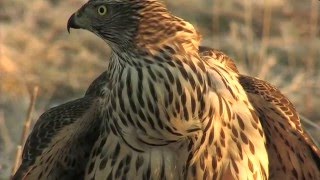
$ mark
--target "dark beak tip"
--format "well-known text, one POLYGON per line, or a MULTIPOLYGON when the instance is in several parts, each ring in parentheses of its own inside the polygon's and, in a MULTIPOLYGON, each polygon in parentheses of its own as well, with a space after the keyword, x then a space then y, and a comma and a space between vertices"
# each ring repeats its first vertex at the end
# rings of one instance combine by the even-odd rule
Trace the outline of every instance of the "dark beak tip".
POLYGON ((68 20, 67 25, 67 30, 70 35, 70 30, 71 26, 74 16, 74 14, 72 14, 68 20))
POLYGON ((75 23, 75 14, 72 14, 69 19, 67 23, 67 30, 70 35, 70 29, 72 28, 77 29, 81 28, 75 23))

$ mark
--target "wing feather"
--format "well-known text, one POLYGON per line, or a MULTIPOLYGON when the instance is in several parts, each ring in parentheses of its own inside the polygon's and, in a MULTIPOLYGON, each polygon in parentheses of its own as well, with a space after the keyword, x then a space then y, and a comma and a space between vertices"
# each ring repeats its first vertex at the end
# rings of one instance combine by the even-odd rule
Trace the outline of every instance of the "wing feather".
MULTIPOLYGON (((239 74, 239 81, 246 92, 251 102, 258 114, 267 138, 267 147, 270 164, 270 177, 276 179, 286 177, 295 179, 299 179, 304 177, 307 179, 319 179, 320 175, 320 151, 308 134, 303 130, 299 116, 292 103, 276 88, 265 81, 252 77, 239 74)), ((238 73, 237 67, 232 59, 220 51, 205 47, 200 47, 199 51, 204 60, 214 60, 218 61, 228 69, 238 73)))
MULTIPOLYGON (((36 123, 25 144, 22 155, 22 163, 13 178, 14 179, 21 179, 28 173, 30 173, 32 167, 39 166, 38 162, 39 158, 46 156, 45 152, 52 148, 54 144, 55 137, 59 136, 63 129, 69 126, 71 126, 85 115, 90 107, 94 102, 94 98, 88 96, 82 98, 71 101, 56 107, 50 109, 40 116, 36 123)), ((69 165, 65 165, 64 169, 68 169, 69 165)), ((78 159, 81 161, 82 159, 78 159)))
POLYGON ((246 76, 240 76, 239 80, 248 94, 250 101, 258 112, 260 118, 267 137, 267 146, 269 153, 271 176, 276 179, 286 176, 290 176, 290 178, 299 179, 305 178, 308 179, 318 179, 320 176, 320 168, 319 164, 320 160, 320 151, 310 137, 308 133, 304 131, 301 125, 299 116, 292 103, 277 89, 268 83, 259 79, 246 76))

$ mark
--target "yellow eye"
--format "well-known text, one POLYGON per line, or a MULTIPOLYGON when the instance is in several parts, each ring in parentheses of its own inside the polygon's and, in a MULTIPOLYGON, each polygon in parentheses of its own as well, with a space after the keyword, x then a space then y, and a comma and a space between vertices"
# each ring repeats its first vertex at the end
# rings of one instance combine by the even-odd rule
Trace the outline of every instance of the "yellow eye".
POLYGON ((103 16, 104 15, 107 13, 107 9, 105 5, 100 5, 102 6, 99 6, 97 10, 99 15, 103 16))

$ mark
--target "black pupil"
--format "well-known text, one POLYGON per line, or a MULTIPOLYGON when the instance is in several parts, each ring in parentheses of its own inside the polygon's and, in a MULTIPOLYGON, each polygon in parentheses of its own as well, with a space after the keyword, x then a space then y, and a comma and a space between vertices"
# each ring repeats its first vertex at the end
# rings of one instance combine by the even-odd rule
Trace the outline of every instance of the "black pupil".
POLYGON ((105 9, 102 7, 100 7, 99 10, 100 13, 103 14, 105 13, 105 9))

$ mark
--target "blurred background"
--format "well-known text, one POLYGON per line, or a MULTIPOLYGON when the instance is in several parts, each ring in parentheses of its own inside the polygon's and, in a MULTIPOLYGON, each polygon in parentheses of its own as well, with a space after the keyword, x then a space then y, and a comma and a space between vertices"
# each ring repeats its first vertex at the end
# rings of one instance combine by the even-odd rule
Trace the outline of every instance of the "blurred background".
MULTIPOLYGON (((20 142, 33 88, 38 85, 39 91, 31 118, 33 124, 42 113, 49 108, 78 97, 82 96, 89 84, 101 73, 105 70, 110 51, 106 44, 97 37, 86 31, 72 30, 71 34, 67 34, 66 25, 69 16, 79 8, 85 1, 81 0, 0 0, 0 179, 5 179, 9 177, 17 146, 20 142)), ((223 51, 233 58, 242 72, 268 81, 280 89, 291 100, 303 117, 304 125, 316 141, 320 141, 320 123, 320 38, 319 23, 320 2, 316 0, 241 0, 164 0, 170 10, 175 14, 193 23, 203 35, 203 44, 223 51)))

